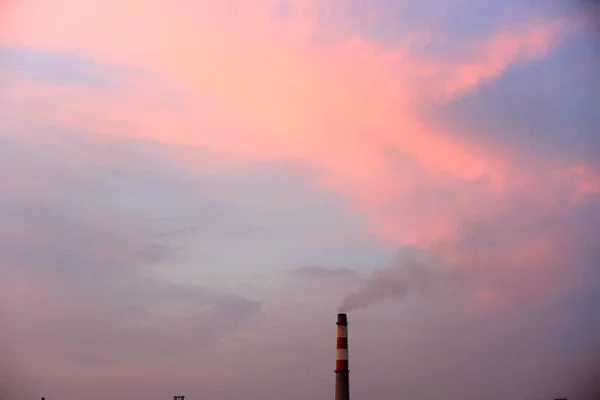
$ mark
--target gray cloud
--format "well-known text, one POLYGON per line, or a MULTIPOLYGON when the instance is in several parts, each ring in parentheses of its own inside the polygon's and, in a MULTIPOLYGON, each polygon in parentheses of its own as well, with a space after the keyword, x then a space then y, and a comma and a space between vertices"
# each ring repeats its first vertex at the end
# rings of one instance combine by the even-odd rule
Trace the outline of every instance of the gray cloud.
MULTIPOLYGON (((60 85, 97 90, 107 93, 119 94, 131 89, 132 85, 144 81, 152 81, 156 85, 164 83, 163 79, 149 71, 99 62, 80 54, 10 46, 4 43, 0 47, 0 81, 2 85, 0 89, 0 95, 3 89, 16 87, 23 84, 60 85)), ((185 99, 180 92, 162 90, 160 97, 156 96, 147 96, 145 101, 154 102, 164 108, 180 106, 185 99)), ((10 101, 2 105, 10 109, 10 101)), ((0 14, 3 8, 1 0, 0 5, 0 14)), ((0 96, 0 101, 4 99, 0 96)))
POLYGON ((332 278, 336 279, 341 278, 355 278, 360 276, 357 271, 346 267, 330 267, 311 265, 300 265, 302 266, 297 266, 288 271, 292 275, 301 277, 322 279, 325 278, 332 278))
POLYGON ((123 226, 113 223, 109 231, 97 225, 85 224, 75 216, 21 203, 12 207, 5 207, 0 213, 3 230, 0 240, 3 282, 20 287, 22 294, 7 300, 4 309, 18 343, 24 348, 36 349, 41 355, 45 352, 57 360, 79 363, 114 362, 118 360, 176 353, 206 345, 237 326, 248 316, 260 311, 260 304, 239 296, 215 293, 206 288, 182 287, 155 280, 144 269, 148 266, 168 262, 170 248, 143 238, 136 238, 123 226), (46 312, 44 305, 48 300, 54 306, 46 312), (33 291, 42 284, 42 295, 33 291))
POLYGON ((93 299, 78 299, 78 305, 70 307, 57 318, 53 318, 49 324, 35 325, 37 340, 45 341, 42 346, 52 349, 50 353, 56 359, 79 364, 110 363, 158 357, 171 357, 181 353, 205 348, 217 341, 220 337, 246 322, 247 318, 260 311, 260 303, 235 295, 214 293, 204 288, 194 288, 188 289, 178 286, 169 287, 163 283, 157 283, 149 290, 149 282, 143 282, 144 289, 137 289, 132 285, 123 285, 122 290, 106 291, 102 297, 97 296, 93 299), (62 327, 71 329, 56 329, 62 327))
POLYGON ((557 50, 544 60, 524 66, 512 68, 497 80, 483 85, 477 90, 451 102, 433 107, 423 112, 423 118, 462 140, 468 140, 480 146, 484 145, 496 152, 500 150, 519 163, 534 157, 550 156, 570 160, 587 160, 597 165, 597 150, 600 146, 600 135, 598 129, 600 118, 595 110, 600 98, 600 82, 596 71, 600 61, 600 54, 589 39, 581 36, 567 37, 557 50))
MULTIPOLYGON (((127 193, 105 184, 110 180, 127 182, 134 186, 148 183, 170 187, 170 195, 185 198, 186 188, 163 175, 123 167, 117 178, 109 168, 104 169, 93 163, 83 168, 73 168, 50 151, 8 141, 0 141, 0 150, 7 155, 0 160, 2 178, 7 190, 0 199, 0 309, 6 337, 16 355, 23 360, 47 359, 53 362, 79 365, 117 362, 173 355, 210 345, 260 311, 261 303, 238 295, 214 291, 210 287, 194 285, 178 285, 156 278, 153 271, 167 267, 177 253, 176 247, 149 232, 143 214, 130 212, 127 193)), ((142 196, 137 202, 152 203, 159 209, 164 198, 146 199, 142 196)))
POLYGON ((71 54, 19 48, 0 47, 0 58, 4 61, 2 65, 3 73, 9 72, 13 75, 17 73, 23 78, 42 83, 82 85, 106 89, 121 86, 120 80, 127 74, 133 75, 133 71, 129 71, 114 67, 99 64, 91 60, 71 54))

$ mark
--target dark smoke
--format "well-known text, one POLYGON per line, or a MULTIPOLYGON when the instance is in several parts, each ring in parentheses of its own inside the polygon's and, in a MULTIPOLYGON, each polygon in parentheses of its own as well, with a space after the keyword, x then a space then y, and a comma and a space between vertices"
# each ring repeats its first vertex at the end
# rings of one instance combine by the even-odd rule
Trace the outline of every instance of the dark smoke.
POLYGON ((435 277, 441 273, 440 269, 435 267, 431 261, 422 260, 415 256, 405 254, 400 250, 393 259, 389 267, 376 271, 360 289, 347 295, 342 301, 339 307, 339 312, 347 312, 368 306, 373 303, 392 298, 401 299, 405 297, 411 290, 415 290, 424 295, 431 293, 435 277))

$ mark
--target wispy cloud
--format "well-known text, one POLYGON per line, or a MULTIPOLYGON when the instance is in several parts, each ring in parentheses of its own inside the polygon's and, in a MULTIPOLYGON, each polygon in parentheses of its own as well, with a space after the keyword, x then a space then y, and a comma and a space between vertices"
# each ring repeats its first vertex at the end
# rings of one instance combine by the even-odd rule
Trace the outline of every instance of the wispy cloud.
POLYGON ((357 277, 358 275, 357 271, 350 268, 344 267, 334 268, 321 266, 309 265, 303 265, 292 268, 289 272, 294 275, 302 277, 311 278, 348 278, 357 277))

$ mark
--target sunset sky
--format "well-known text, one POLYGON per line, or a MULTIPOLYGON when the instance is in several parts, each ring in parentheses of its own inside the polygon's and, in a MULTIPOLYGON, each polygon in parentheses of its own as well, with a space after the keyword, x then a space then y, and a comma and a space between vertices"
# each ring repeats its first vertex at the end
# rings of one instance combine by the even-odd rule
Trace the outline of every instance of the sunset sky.
POLYGON ((76 400, 136 399, 167 400, 180 393, 190 400, 333 399, 335 357, 335 313, 348 309, 352 399, 539 400, 567 396, 574 400, 600 359, 600 111, 600 51, 582 10, 556 0, 14 0, 0 3, 0 361, 0 398, 76 400))

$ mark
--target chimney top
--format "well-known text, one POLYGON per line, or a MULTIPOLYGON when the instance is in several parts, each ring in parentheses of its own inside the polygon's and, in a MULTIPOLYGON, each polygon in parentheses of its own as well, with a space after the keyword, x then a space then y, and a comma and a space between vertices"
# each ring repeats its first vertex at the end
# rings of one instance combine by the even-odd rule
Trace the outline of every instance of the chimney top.
POLYGON ((344 313, 339 313, 337 316, 337 325, 347 325, 347 315, 344 313))

